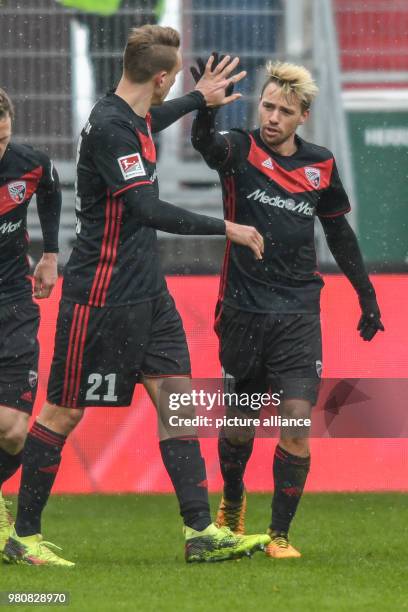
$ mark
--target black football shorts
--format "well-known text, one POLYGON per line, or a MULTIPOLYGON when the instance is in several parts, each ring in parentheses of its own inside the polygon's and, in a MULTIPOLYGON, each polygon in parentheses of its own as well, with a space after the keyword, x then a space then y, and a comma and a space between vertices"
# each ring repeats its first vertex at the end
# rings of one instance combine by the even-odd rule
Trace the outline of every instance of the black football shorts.
POLYGON ((83 408, 89 406, 127 406, 131 403, 135 385, 145 376, 151 377, 170 376, 190 376, 191 370, 189 354, 183 325, 172 298, 168 293, 153 300, 134 305, 97 308, 61 300, 57 324, 54 353, 48 386, 47 398, 49 402, 65 407, 83 408))
POLYGON ((279 392, 282 399, 305 399, 316 404, 322 367, 322 348, 320 318, 319 314, 287 314, 275 313, 261 314, 237 310, 226 305, 222 305, 217 314, 215 328, 220 340, 220 358, 229 391, 232 383, 227 378, 234 379, 236 393, 266 392, 271 388, 273 392, 279 392))
POLYGON ((0 306, 0 406, 5 406, 17 409, 31 414, 36 395, 38 379, 38 369, 39 347, 37 337, 40 319, 38 306, 30 300, 23 300, 16 303, 0 306))

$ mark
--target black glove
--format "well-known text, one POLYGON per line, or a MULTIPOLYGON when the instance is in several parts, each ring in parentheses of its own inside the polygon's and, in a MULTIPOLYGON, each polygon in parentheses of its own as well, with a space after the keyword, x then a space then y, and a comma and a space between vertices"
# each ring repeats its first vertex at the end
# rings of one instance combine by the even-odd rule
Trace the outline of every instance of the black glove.
MULTIPOLYGON (((198 69, 194 66, 190 66, 190 71, 192 75, 194 80, 196 83, 200 80, 203 75, 205 71, 205 63, 202 58, 197 58, 196 61, 198 69)), ((219 56, 218 52, 213 52, 212 54, 214 58, 212 66, 212 72, 216 67, 225 57, 225 55, 221 55, 219 56)), ((234 89, 234 84, 230 83, 225 91, 225 96, 230 96, 234 89)))
POLYGON ((373 296, 365 297, 359 296, 359 300, 362 313, 356 330, 360 331, 360 336, 366 341, 371 341, 372 339, 379 330, 384 331, 384 327, 381 321, 381 315, 375 295, 373 296))

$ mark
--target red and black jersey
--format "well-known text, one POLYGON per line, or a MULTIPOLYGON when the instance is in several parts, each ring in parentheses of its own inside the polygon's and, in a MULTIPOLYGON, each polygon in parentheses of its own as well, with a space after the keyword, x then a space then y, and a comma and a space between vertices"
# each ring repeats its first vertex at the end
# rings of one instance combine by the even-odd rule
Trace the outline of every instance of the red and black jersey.
POLYGON ((255 226, 264 237, 265 249, 263 260, 257 262, 249 249, 235 244, 228 243, 221 277, 220 300, 233 307, 254 312, 282 312, 303 313, 318 312, 320 292, 323 282, 317 271, 314 235, 314 217, 333 217, 350 211, 349 201, 341 182, 332 153, 325 148, 307 142, 296 135, 297 152, 290 156, 283 156, 275 153, 264 144, 258 130, 250 132, 233 130, 222 133, 227 153, 222 162, 213 160, 202 151, 207 163, 218 170, 222 183, 225 218, 238 223, 255 226))
POLYGON ((37 195, 37 207, 44 239, 44 252, 58 252, 58 232, 61 203, 61 195, 57 173, 50 159, 43 153, 25 145, 10 143, 0 161, 0 304, 10 303, 32 295, 32 288, 29 276, 29 265, 27 255, 29 240, 27 229, 27 209, 33 195, 37 195))
POLYGON ((79 303, 98 307, 121 305, 141 302, 155 298, 167 290, 158 255, 156 231, 137 222, 121 197, 129 189, 147 187, 150 194, 152 188, 158 193, 155 147, 151 135, 149 114, 145 119, 135 114, 129 105, 117 95, 110 93, 96 103, 81 134, 78 148, 76 194, 77 240, 64 272, 63 298, 79 303))

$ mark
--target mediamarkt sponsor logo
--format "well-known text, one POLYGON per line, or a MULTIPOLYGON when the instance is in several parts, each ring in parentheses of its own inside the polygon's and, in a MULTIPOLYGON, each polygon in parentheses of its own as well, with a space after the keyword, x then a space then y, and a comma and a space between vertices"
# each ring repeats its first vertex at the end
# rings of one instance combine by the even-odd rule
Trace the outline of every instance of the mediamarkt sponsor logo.
POLYGON ((21 226, 22 222, 21 218, 19 221, 15 223, 9 222, 5 222, 1 225, 0 226, 0 233, 4 234, 7 233, 11 233, 15 231, 21 226))
POLYGON ((260 191, 262 190, 258 189, 246 197, 248 199, 252 199, 259 202, 280 208, 284 208, 289 211, 294 212, 300 213, 306 216, 313 216, 314 208, 306 202, 297 202, 291 198, 285 199, 281 198, 278 196, 268 196, 265 191, 260 191))

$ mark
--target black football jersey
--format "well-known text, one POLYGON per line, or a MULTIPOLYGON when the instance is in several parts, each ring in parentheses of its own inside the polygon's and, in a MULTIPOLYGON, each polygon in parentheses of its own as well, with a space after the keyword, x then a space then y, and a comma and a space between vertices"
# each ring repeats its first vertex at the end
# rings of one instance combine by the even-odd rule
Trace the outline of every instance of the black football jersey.
POLYGON ((290 156, 283 156, 275 153, 264 144, 257 129, 250 132, 232 130, 221 133, 227 141, 230 154, 224 162, 215 166, 221 177, 225 218, 242 224, 255 226, 264 237, 265 249, 263 260, 257 261, 249 249, 229 242, 226 250, 220 285, 219 299, 232 307, 254 312, 310 313, 319 311, 320 292, 323 282, 317 271, 314 231, 315 217, 331 217, 344 214, 350 210, 349 200, 342 185, 332 153, 325 148, 307 142, 296 135, 297 152, 290 156))
POLYGON ((58 230, 61 196, 57 174, 50 159, 43 153, 25 145, 10 143, 0 161, 0 304, 10 303, 32 295, 32 287, 29 275, 30 269, 27 255, 29 243, 27 228, 27 210, 33 195, 37 194, 37 205, 44 236, 44 252, 58 252, 58 230))
POLYGON ((167 290, 158 255, 156 231, 149 227, 138 224, 120 197, 129 189, 148 187, 158 193, 158 183, 156 173, 156 154, 150 128, 150 116, 143 118, 135 114, 129 105, 115 93, 110 93, 96 103, 81 134, 78 146, 76 192, 77 240, 64 272, 63 298, 83 304, 100 307, 136 303, 155 298, 167 290))

